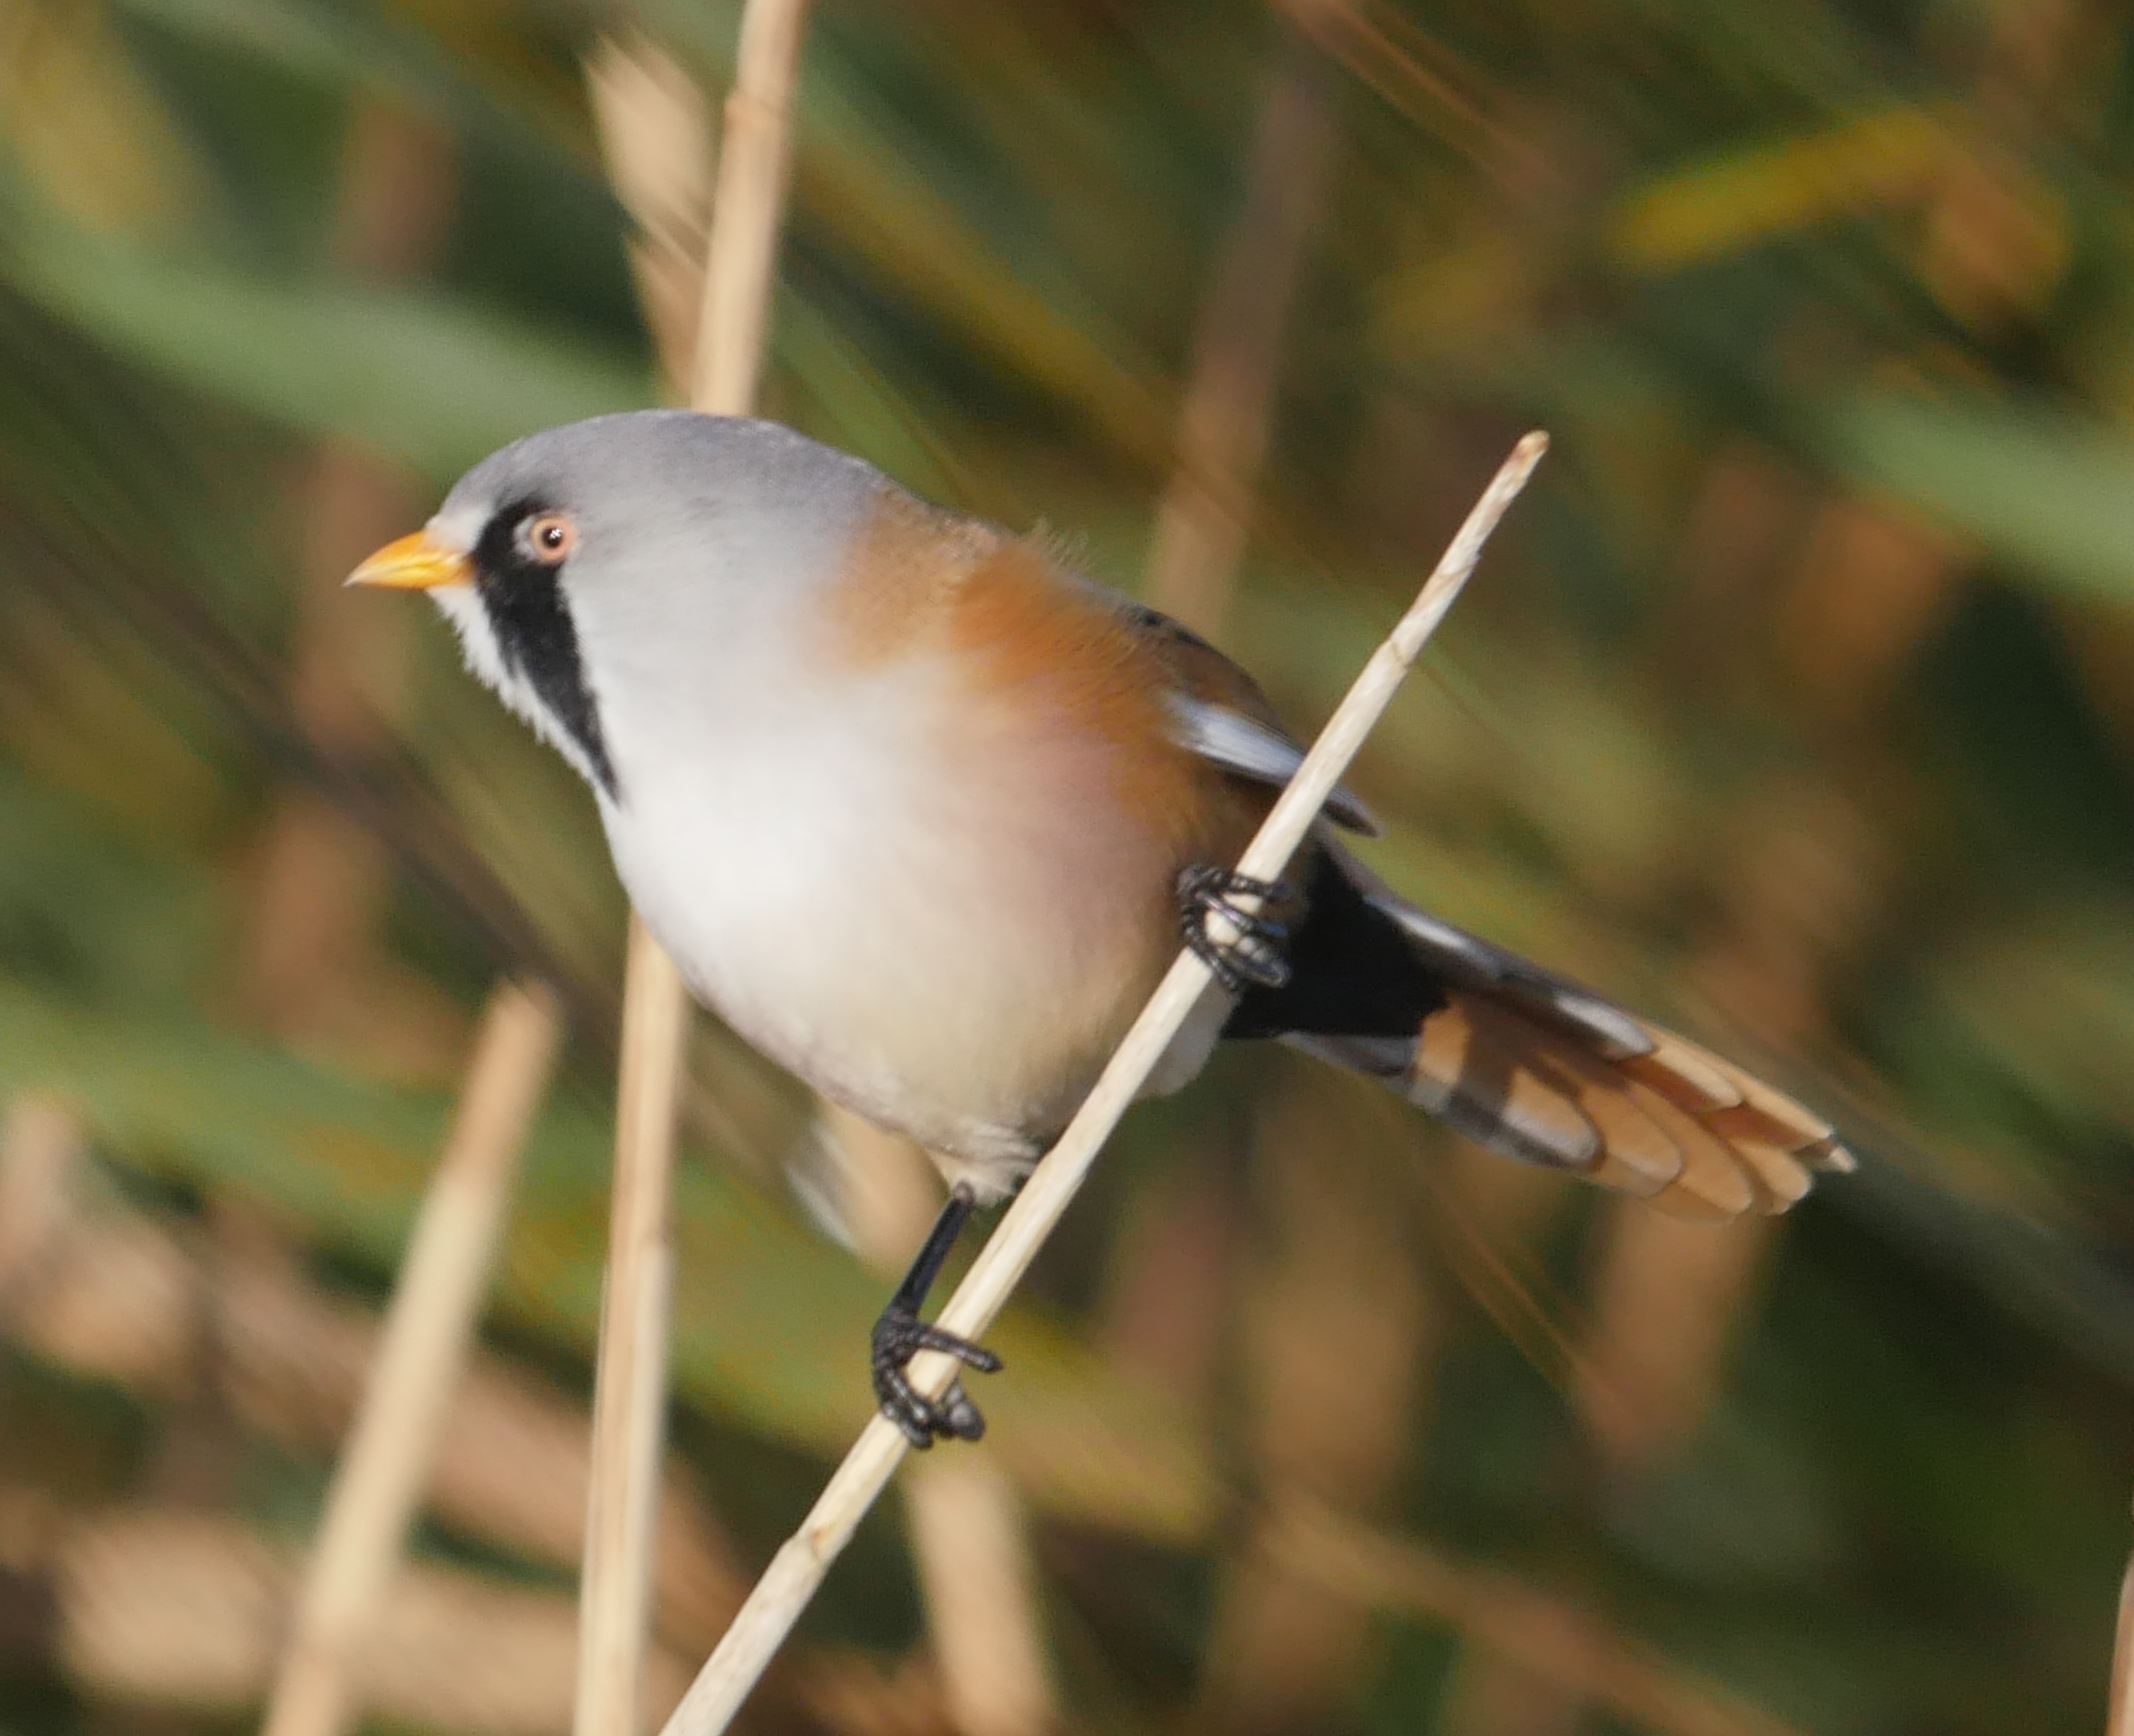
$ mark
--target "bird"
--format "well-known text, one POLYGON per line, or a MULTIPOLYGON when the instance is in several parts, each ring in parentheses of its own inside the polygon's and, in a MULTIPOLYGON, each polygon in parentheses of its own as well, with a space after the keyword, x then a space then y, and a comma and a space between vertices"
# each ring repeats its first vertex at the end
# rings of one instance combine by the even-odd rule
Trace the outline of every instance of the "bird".
POLYGON ((1375 1079, 1498 1154, 1584 1177, 1689 1219, 1781 1213, 1853 1159, 1825 1120, 1712 1051, 1396 896, 1344 841, 1377 830, 1367 805, 1338 788, 1282 882, 1241 880, 1233 865, 1304 754, 1253 678, 1209 644, 1156 610, 1083 576, 1055 545, 924 501, 866 462, 770 421, 661 408, 601 416, 524 436, 467 470, 425 526, 365 560, 349 584, 426 591, 457 634, 466 665, 590 784, 620 880, 697 1000, 822 1096, 926 1149, 948 1184, 948 1203, 871 1332, 869 1370, 878 1406, 916 1447, 983 1433, 960 1376, 936 1399, 916 1391, 906 1366, 924 1348, 991 1373, 997 1357, 922 1319, 926 1297, 972 1213, 1011 1194, 1070 1116, 1182 945, 1207 961, 1210 981, 1145 1089, 1161 1095, 1190 1081, 1220 1041, 1279 1040, 1375 1079))

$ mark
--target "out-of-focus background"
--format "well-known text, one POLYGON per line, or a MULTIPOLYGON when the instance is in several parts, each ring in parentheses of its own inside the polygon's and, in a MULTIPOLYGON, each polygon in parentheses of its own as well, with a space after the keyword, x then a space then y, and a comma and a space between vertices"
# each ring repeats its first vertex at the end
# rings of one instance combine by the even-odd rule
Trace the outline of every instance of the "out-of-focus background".
MULTIPOLYGON (((1390 823, 1368 856, 1403 891, 1699 1034, 1831 1113, 1866 1158, 1786 1219, 1699 1229, 1485 1157, 1366 1086, 1276 1052, 1229 1055, 1180 1099, 1137 1111, 1008 1320, 983 1449, 942 1454, 865 1528, 756 1705, 757 1728, 830 1732, 2069 1733, 2099 1729, 2134 1460, 2134 24, 2106 0, 823 0, 808 42, 765 407, 945 503, 1065 538, 1093 575, 1162 600, 1253 667, 1300 731, 1322 718, 1515 435, 1546 425, 1553 454, 1352 780, 1390 823)), ((735 6, 638 0, 0 0, 0 1729, 9 1736, 189 1736, 250 1724, 483 994, 501 970, 548 972, 572 1030, 513 1215, 493 1307, 363 1691, 381 1726, 535 1736, 565 1729, 623 911, 586 793, 467 677, 427 608, 336 586, 490 447, 545 423, 654 400, 686 336, 735 6)), ((649 1694, 663 1710, 867 1410, 865 1329, 927 1203, 874 1213, 857 1259, 796 1204, 791 1170, 862 1220, 796 1087, 706 1020, 695 1044, 681 1189, 673 1448, 649 1694)))

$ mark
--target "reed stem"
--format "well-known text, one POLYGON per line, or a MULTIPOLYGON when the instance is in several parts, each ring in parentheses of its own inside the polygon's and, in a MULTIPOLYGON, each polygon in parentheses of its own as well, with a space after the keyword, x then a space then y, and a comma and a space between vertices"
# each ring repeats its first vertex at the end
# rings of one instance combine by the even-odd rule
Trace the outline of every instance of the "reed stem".
MULTIPOLYGON (((625 981, 611 1247, 598 1352, 586 1558, 581 1581, 580 1669, 574 1736, 639 1736, 641 1666, 649 1623, 653 1535, 664 1430, 672 1259, 669 1216, 675 1121, 688 1023, 688 998, 675 966, 638 919, 632 918, 625 981)), ((712 414, 746 414, 755 402, 790 151, 789 128, 807 0, 749 0, 742 18, 736 84, 727 104, 695 350, 692 405, 712 414)))
MULTIPOLYGON (((1107 1139, 1212 981, 1206 966, 1189 950, 1180 954, 1059 1140, 1038 1165, 938 1319, 944 1331, 976 1339, 990 1325, 1075 1195, 1107 1139)), ((1486 542, 1546 451, 1547 436, 1537 431, 1522 438, 1474 507, 1412 605, 1359 676, 1237 866, 1240 875, 1269 881, 1279 877, 1364 740, 1474 570, 1486 542)), ((877 1413, 864 1430, 798 1530, 780 1549, 666 1725, 662 1736, 714 1736, 726 1729, 909 1449, 898 1427, 877 1413)), ((920 1391, 938 1397, 955 1370, 949 1357, 928 1353, 914 1360, 910 1377, 920 1391)))
POLYGON ((408 1529, 430 1474, 451 1396, 466 1358, 529 1132, 547 1086, 561 1032, 556 998, 547 988, 504 982, 493 993, 480 1026, 455 1123, 429 1186, 396 1285, 374 1365, 331 1489, 263 1724, 264 1736, 337 1736, 362 1709, 355 1703, 356 1671, 397 1568, 408 1529))

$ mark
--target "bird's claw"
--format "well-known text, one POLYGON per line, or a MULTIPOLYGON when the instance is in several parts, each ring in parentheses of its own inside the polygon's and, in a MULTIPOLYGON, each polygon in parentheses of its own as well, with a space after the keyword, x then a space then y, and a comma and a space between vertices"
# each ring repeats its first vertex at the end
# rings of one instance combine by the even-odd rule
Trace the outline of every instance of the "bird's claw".
POLYGON ((1234 996, 1249 986, 1277 991, 1287 983, 1292 970, 1285 951, 1289 933, 1287 925, 1263 914, 1264 907, 1293 904, 1297 894, 1287 882, 1257 880, 1209 865, 1196 865, 1181 871, 1176 885, 1184 943, 1206 965, 1222 988, 1234 996), (1208 930, 1210 916, 1219 916, 1235 937, 1219 939, 1208 930), (1248 909, 1238 899, 1252 898, 1260 908, 1248 909))
POLYGON ((872 1333, 871 1361, 873 1387, 881 1413, 897 1426, 915 1449, 927 1449, 938 1439, 980 1439, 985 1432, 985 1419, 963 1391, 960 1381, 952 1382, 939 1400, 929 1399, 911 1383, 906 1370, 912 1357, 921 1351, 943 1352, 980 1373, 992 1373, 1002 1367, 1001 1359, 992 1351, 919 1319, 915 1314, 893 1304, 877 1319, 872 1333))

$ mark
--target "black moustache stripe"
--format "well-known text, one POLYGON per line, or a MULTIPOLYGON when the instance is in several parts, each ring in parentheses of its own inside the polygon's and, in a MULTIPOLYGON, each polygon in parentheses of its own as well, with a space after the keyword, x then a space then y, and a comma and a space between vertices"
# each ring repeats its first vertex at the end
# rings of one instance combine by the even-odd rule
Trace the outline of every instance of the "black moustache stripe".
POLYGON ((586 682, 575 629, 560 581, 560 569, 533 560, 519 548, 515 531, 526 518, 543 509, 538 503, 523 502, 507 508, 490 518, 472 555, 476 589, 507 668, 523 677, 558 724, 582 751, 600 788, 612 800, 620 799, 619 784, 605 745, 596 708, 586 682))

